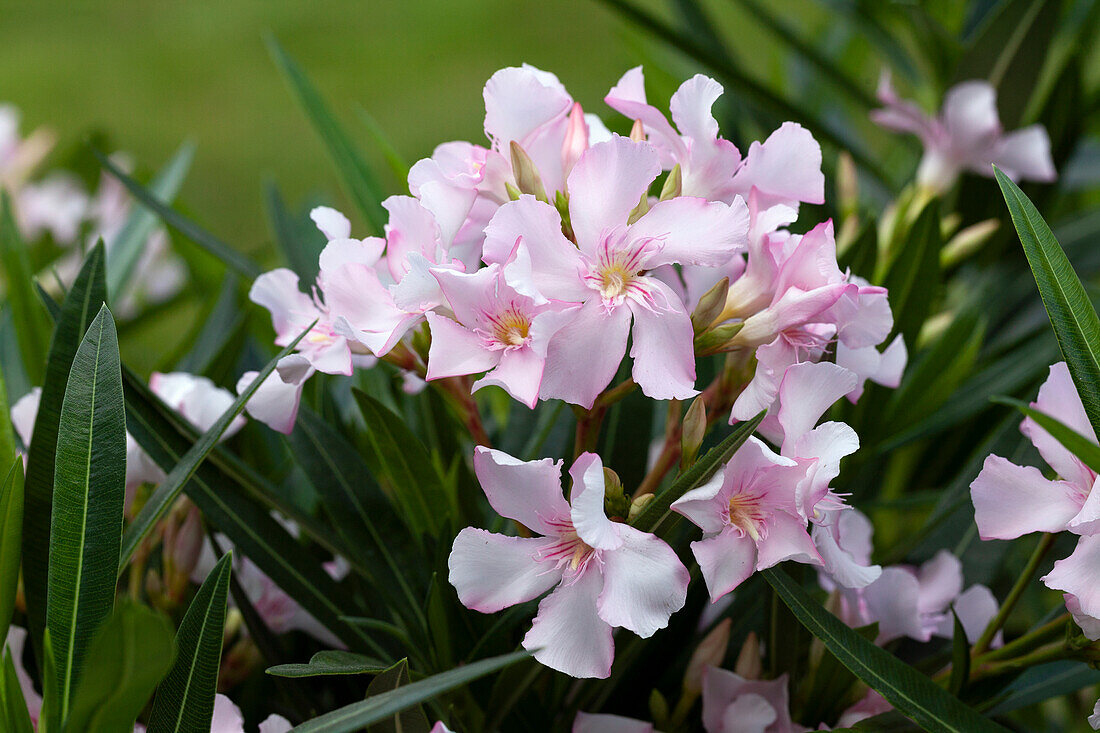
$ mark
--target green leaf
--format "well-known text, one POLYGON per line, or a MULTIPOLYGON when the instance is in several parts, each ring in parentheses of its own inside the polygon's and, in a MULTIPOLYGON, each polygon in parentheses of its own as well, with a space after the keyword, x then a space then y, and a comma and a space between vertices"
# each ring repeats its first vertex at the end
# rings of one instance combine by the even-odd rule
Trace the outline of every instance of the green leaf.
POLYGON ((882 279, 882 285, 889 290, 891 308, 894 315, 894 334, 902 334, 909 349, 914 350, 920 330, 930 312, 940 284, 940 251, 942 247, 939 207, 935 200, 926 205, 911 227, 901 249, 889 264, 882 279))
POLYGON ((87 256, 77 277, 63 302, 53 334, 31 444, 28 448, 28 459, 24 489, 22 565, 28 620, 28 629, 41 666, 42 662, 41 640, 45 622, 56 448, 63 401, 74 357, 88 326, 106 301, 105 262, 104 246, 100 240, 87 256))
POLYGON ((1100 321, 1079 279, 1047 224, 1024 193, 995 166, 995 176, 1002 191, 1060 347, 1095 434, 1100 435, 1100 321))
POLYGON ((1062 4, 1045 0, 1011 0, 999 4, 1000 8, 983 25, 957 65, 954 81, 959 82, 972 79, 986 79, 997 91, 1001 119, 1006 129, 1012 129, 1018 124, 1032 94, 1038 84, 1061 13, 1062 4))
POLYGON ((449 516, 450 500, 427 450, 402 419, 376 400, 355 387, 353 393, 367 426, 366 438, 369 442, 369 450, 365 458, 374 475, 391 490, 391 495, 402 507, 401 515, 415 534, 425 533, 431 536, 441 535, 445 516, 449 516))
MULTIPOLYGON (((390 719, 382 720, 369 728, 367 733, 429 733, 431 725, 420 706, 412 706, 398 713, 390 719)), ((410 682, 407 659, 401 659, 389 668, 384 670, 375 677, 368 686, 366 694, 367 699, 407 686, 410 682)))
POLYGON ((965 630, 953 606, 951 612, 953 620, 952 653, 952 664, 948 687, 949 691, 956 696, 960 696, 967 684, 970 674, 970 668, 971 652, 965 630))
POLYGON ((47 622, 56 653, 61 719, 66 719, 73 693, 83 673, 84 661, 95 630, 112 612, 117 578, 125 491, 126 427, 117 337, 111 313, 104 304, 89 327, 75 355, 62 407, 57 444, 51 527, 47 611, 47 622))
POLYGON ((237 397, 233 403, 218 419, 191 447, 178 463, 168 469, 168 475, 157 487, 126 530, 123 540, 121 565, 125 566, 146 534, 152 530, 156 523, 172 505, 200 465, 217 443, 229 426, 243 410, 247 402, 263 382, 275 369, 279 360, 291 353, 303 336, 311 330, 312 324, 289 344, 266 365, 248 387, 237 397))
POLYGON ((838 265, 841 270, 850 270, 855 274, 868 278, 873 277, 875 272, 878 254, 878 228, 873 220, 864 224, 856 238, 838 257, 838 265))
POLYGON ((374 117, 361 107, 357 110, 360 118, 374 142, 381 152, 396 179, 402 182, 407 181, 410 168, 409 164, 397 149, 392 140, 374 117))
POLYGON ((911 718, 928 731, 957 732, 1005 731, 1003 727, 983 717, 913 668, 861 636, 819 605, 780 568, 772 568, 762 571, 763 576, 779 595, 800 622, 834 654, 838 660, 867 684, 878 692, 900 712, 911 718))
POLYGON ((25 370, 32 383, 37 383, 42 379, 48 344, 49 322, 42 310, 34 291, 34 276, 27 247, 19 233, 14 218, 8 193, 0 191, 0 257, 6 289, 6 299, 11 310, 13 321, 17 325, 15 332, 25 370))
POLYGON ((239 278, 234 272, 226 272, 219 290, 218 298, 203 318, 203 326, 191 343, 191 348, 176 366, 176 370, 211 377, 215 382, 219 381, 211 373, 212 366, 233 346, 239 346, 242 341, 242 332, 246 319, 246 314, 240 309, 238 296, 239 278))
POLYGON ((375 658, 341 650, 323 650, 314 654, 307 664, 284 664, 271 667, 266 670, 267 674, 280 677, 295 678, 340 675, 378 674, 386 669, 386 664, 375 658))
POLYGON ((13 650, 6 647, 3 654, 2 685, 0 693, 0 722, 4 723, 4 729, 10 733, 34 733, 34 729, 29 713, 27 703, 23 695, 13 659, 13 650))
POLYGON ((1027 670, 1009 685, 1006 691, 1008 695, 1002 699, 989 711, 989 715, 1000 715, 1039 703, 1054 697, 1060 697, 1100 683, 1100 670, 1093 669, 1084 663, 1076 661, 1061 661, 1033 667, 1027 670))
POLYGON ((231 572, 232 553, 223 555, 208 575, 188 607, 175 636, 177 655, 174 665, 158 688, 149 721, 148 730, 152 733, 209 730, 212 720, 222 648, 228 589, 231 572))
MULTIPOLYGON (((158 223, 157 216, 144 207, 134 207, 113 240, 107 264, 108 291, 116 298, 120 296, 129 281, 149 239, 158 223)), ((180 188, 193 160, 195 148, 193 144, 185 143, 155 176, 149 186, 149 193, 165 206, 170 206, 180 188)))
POLYGON ((345 555, 355 561, 356 567, 364 569, 377 591, 390 599, 389 605, 399 610, 410 620, 423 628, 427 626, 418 601, 426 584, 423 569, 417 561, 417 547, 402 529, 402 520, 380 488, 357 450, 312 410, 302 406, 294 430, 288 437, 291 452, 320 496, 322 506, 339 536, 345 555))
POLYGON ((529 657, 529 652, 521 651, 479 661, 450 670, 341 708, 306 722, 292 730, 296 733, 349 733, 390 718, 401 711, 471 682, 529 657))
POLYGON ((316 279, 319 269, 319 255, 327 244, 326 238, 309 219, 301 220, 293 215, 288 209, 275 183, 267 180, 264 185, 264 199, 266 211, 275 241, 291 269, 298 274, 301 283, 313 283, 316 279))
POLYGON ((1074 430, 1058 419, 1048 414, 1033 408, 1027 403, 1017 399, 1002 397, 995 397, 992 401, 1014 407, 1031 419, 1058 441, 1064 447, 1095 472, 1100 473, 1100 446, 1074 430))
POLYGON ((739 423, 725 439, 699 459, 689 469, 678 476, 669 487, 655 496, 638 515, 631 524, 642 531, 653 532, 669 514, 671 504, 687 492, 705 483, 728 461, 753 433, 763 419, 763 412, 746 422, 739 423))
MULTIPOLYGON (((272 503, 264 501, 237 480, 240 472, 228 473, 218 464, 207 461, 199 465, 184 490, 210 523, 233 542, 236 548, 321 623, 352 647, 365 647, 377 652, 377 645, 360 630, 341 620, 349 611, 359 605, 338 586, 323 568, 271 515, 272 503)), ((128 370, 124 370, 128 430, 133 438, 158 466, 169 473, 194 446, 193 430, 180 428, 166 415, 175 414, 152 394, 142 380, 128 370)), ((289 515, 291 519, 311 521, 308 515, 289 515)))
POLYGON ((387 218, 380 202, 386 197, 375 177, 358 151, 328 108, 320 94, 298 65, 285 51, 272 34, 266 38, 269 51, 290 85, 294 95, 312 123, 339 171, 344 185, 350 197, 369 224, 373 234, 380 235, 387 218))
POLYGON ((260 267, 249 258, 162 202, 156 194, 126 174, 97 149, 92 151, 107 172, 121 182, 138 201, 160 218, 163 223, 175 230, 201 247, 230 268, 249 279, 253 279, 261 273, 260 267))
POLYGON ((22 462, 21 457, 15 456, 6 473, 6 477, 0 487, 0 639, 6 639, 13 612, 18 583, 20 562, 23 512, 23 494, 24 482, 22 462))
POLYGON ((89 650, 89 659, 94 660, 94 667, 81 680, 73 700, 72 711, 65 723, 65 733, 82 733, 86 731, 118 732, 131 731, 138 716, 145 707, 156 686, 172 665, 175 652, 171 625, 165 616, 132 602, 123 602, 96 635, 89 650))

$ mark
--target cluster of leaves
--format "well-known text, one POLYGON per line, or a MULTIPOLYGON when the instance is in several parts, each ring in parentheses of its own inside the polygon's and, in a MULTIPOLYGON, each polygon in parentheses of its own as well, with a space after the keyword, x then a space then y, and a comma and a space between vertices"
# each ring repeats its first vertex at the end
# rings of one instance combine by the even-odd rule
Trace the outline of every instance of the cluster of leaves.
MULTIPOLYGON (((310 731, 352 731, 384 721, 405 730, 427 730, 429 718, 451 720, 461 730, 567 728, 576 709, 645 716, 645 693, 676 692, 698 637, 694 624, 707 599, 694 587, 686 609, 656 638, 622 643, 610 680, 577 682, 545 670, 514 648, 532 603, 489 618, 462 608, 445 578, 452 537, 465 525, 495 527, 469 467, 470 446, 453 396, 429 389, 412 397, 401 390, 399 373, 385 364, 347 379, 316 377, 293 433, 281 440, 255 424, 224 445, 218 441, 252 393, 248 390, 201 436, 120 359, 119 345, 171 314, 171 305, 117 326, 107 306, 133 272, 139 247, 159 218, 189 251, 194 290, 217 292, 162 364, 228 383, 244 370, 263 366, 258 384, 293 346, 270 358, 266 323, 243 303, 243 287, 261 267, 172 206, 192 154, 186 146, 145 186, 101 159, 141 203, 109 258, 96 246, 60 304, 34 284, 31 252, 20 242, 6 205, 0 228, 6 292, 0 339, 0 371, 44 386, 24 481, 0 384, 0 632, 9 628, 21 571, 26 613, 13 615, 28 630, 45 702, 38 730, 126 730, 140 714, 152 730, 202 730, 212 714, 228 597, 231 593, 268 670, 242 687, 242 701, 262 700, 310 731), (142 588, 129 561, 181 494, 200 508, 211 533, 220 533, 348 647, 338 652, 272 634, 234 580, 226 553, 175 620, 117 594, 118 587, 142 588), (167 474, 124 531, 122 509, 126 431, 167 474), (334 554, 346 558, 353 572, 338 583, 321 566, 334 554), (300 532, 296 538, 271 513, 293 520, 300 532)), ((916 150, 885 155, 856 138, 874 101, 857 69, 877 57, 934 97, 953 81, 985 76, 998 88, 1005 125, 1041 120, 1051 133, 1058 170, 1075 161, 1089 181, 1081 145, 1097 95, 1086 87, 1082 53, 1095 31, 1096 3, 1023 0, 962 4, 899 5, 841 0, 802 3, 842 29, 835 54, 756 0, 737 0, 738 12, 787 44, 793 79, 784 95, 748 72, 730 49, 736 45, 696 0, 673 0, 673 22, 627 0, 605 0, 679 53, 645 60, 650 68, 704 67, 747 104, 722 122, 731 137, 748 140, 786 118, 804 123, 835 152, 847 150, 859 171, 860 196, 840 184, 830 216, 853 225, 841 262, 889 287, 898 330, 913 347, 911 367, 897 392, 872 388, 857 407, 836 408, 865 441, 836 485, 873 516, 881 562, 918 561, 947 546, 963 557, 968 579, 1007 589, 1023 564, 1012 546, 976 546, 967 488, 989 451, 1011 456, 1023 449, 1016 410, 990 402, 996 395, 1031 396, 1050 363, 1064 355, 1094 426, 1100 424, 1100 324, 1074 268, 1090 277, 1100 270, 1100 258, 1090 244, 1100 231, 1100 211, 1081 185, 1023 191, 999 176, 1011 221, 969 259, 957 260, 944 240, 945 219, 964 226, 992 218, 1008 223, 993 183, 966 178, 952 200, 919 205, 902 198, 887 219, 876 215, 895 194, 916 150), (839 93, 833 106, 804 91, 821 80, 839 93), (1055 237, 1031 201, 1056 215, 1055 237)), ((947 690, 906 661, 929 658, 928 649, 881 649, 831 615, 809 584, 776 568, 751 579, 726 610, 735 643, 763 628, 770 672, 791 671, 797 712, 832 722, 859 681, 881 693, 901 713, 858 724, 857 730, 970 730, 1000 730, 997 719, 1044 728, 1035 704, 1098 683, 1100 675, 1083 663, 1060 662, 971 682, 965 641, 932 652, 931 659, 953 667, 947 690)), ((380 234, 382 188, 362 152, 296 63, 272 40, 271 52, 340 172, 347 196, 369 228, 380 234)), ((481 403, 494 445, 524 459, 568 453, 575 417, 554 403, 531 411, 488 389, 481 403)), ((611 405, 596 447, 627 485, 638 485, 646 471, 644 449, 664 429, 653 403, 635 394, 611 405)), ((751 433, 752 424, 708 438, 703 455, 664 486, 634 523, 684 545, 690 530, 666 511, 675 498, 706 480, 751 433)), ((304 282, 313 281, 323 240, 271 183, 264 190, 273 239, 282 257, 304 282)), ((31 730, 12 658, 0 670, 0 728, 31 730)), ((1010 633, 1040 625, 1052 600, 1028 590, 1010 633)), ((368 132, 400 177, 408 168, 367 117, 368 132)))

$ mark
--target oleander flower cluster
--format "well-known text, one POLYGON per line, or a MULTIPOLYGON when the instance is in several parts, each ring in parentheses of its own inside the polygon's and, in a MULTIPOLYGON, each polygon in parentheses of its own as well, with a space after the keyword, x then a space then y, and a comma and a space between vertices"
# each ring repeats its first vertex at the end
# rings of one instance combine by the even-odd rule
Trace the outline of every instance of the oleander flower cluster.
MULTIPOLYGON (((285 433, 293 428, 303 385, 313 373, 346 374, 384 358, 430 382, 450 380, 473 393, 492 384, 531 409, 540 401, 562 400, 585 412, 611 388, 637 388, 651 400, 700 400, 711 409, 725 409, 732 424, 766 412, 760 431, 777 449, 753 437, 704 485, 681 496, 671 507, 700 528, 703 537, 690 546, 713 602, 728 594, 755 572, 788 560, 812 564, 845 588, 860 589, 878 579, 881 569, 843 549, 840 525, 851 509, 829 485, 860 441, 849 426, 820 419, 838 399, 858 400, 868 380, 895 387, 907 360, 901 336, 885 344, 894 327, 887 291, 838 266, 833 224, 827 221, 792 232, 801 204, 824 202, 821 148, 806 129, 789 122, 743 152, 721 135, 712 111, 723 87, 701 74, 685 82, 670 100, 671 121, 647 101, 641 67, 627 72, 604 100, 633 123, 629 137, 615 134, 571 97, 554 75, 526 66, 499 70, 484 87, 486 146, 461 142, 443 144, 409 170, 409 192, 382 202, 389 215, 384 237, 354 238, 349 219, 330 207, 315 208, 310 216, 328 240, 308 294, 292 270, 276 269, 255 280, 250 298, 270 311, 279 346, 305 334, 248 405, 252 416, 285 433), (726 387, 704 391, 697 384, 697 358, 727 353, 726 387), (630 377, 616 386, 614 381, 629 350, 630 377)), ((684 604, 689 575, 678 555, 660 539, 604 512, 613 488, 596 453, 580 452, 569 469, 569 501, 562 490, 562 461, 523 461, 483 445, 473 463, 490 505, 519 528, 519 537, 466 528, 456 537, 449 562, 451 581, 464 605, 489 614, 545 595, 524 644, 545 665, 578 677, 607 677, 613 661, 613 630, 621 626, 645 638, 660 630, 684 604)), ((243 391, 256 377, 248 372, 237 387, 243 391)))

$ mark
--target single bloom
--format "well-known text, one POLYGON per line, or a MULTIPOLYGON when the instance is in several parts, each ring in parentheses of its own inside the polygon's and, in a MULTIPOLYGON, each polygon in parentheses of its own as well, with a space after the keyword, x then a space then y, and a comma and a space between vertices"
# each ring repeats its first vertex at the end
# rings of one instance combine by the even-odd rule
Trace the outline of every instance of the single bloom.
POLYGON ((794 733, 808 730, 791 720, 788 687, 788 676, 784 674, 773 680, 749 680, 729 671, 711 666, 704 672, 702 698, 702 721, 706 733, 794 733))
POLYGON ((966 171, 989 177, 993 176, 992 165, 996 165, 1012 179, 1051 182, 1057 177, 1051 156, 1049 135, 1042 125, 1036 124, 1005 134, 998 115, 995 88, 984 80, 965 81, 947 90, 939 116, 925 114, 914 102, 901 99, 893 87, 889 72, 883 72, 877 94, 884 107, 871 113, 872 119, 884 127, 918 136, 924 146, 924 154, 917 172, 917 182, 941 192, 950 188, 962 172, 966 171))
MULTIPOLYGON (((997 455, 988 455, 981 471, 971 485, 971 496, 975 509, 975 518, 981 539, 1012 539, 1034 532, 1057 532, 1068 530, 1080 535, 1090 535, 1100 530, 1100 491, 1093 491, 1098 475, 1030 418, 1025 418, 1020 428, 1059 478, 1047 479, 1036 467, 1016 465, 997 455)), ((1065 362, 1058 362, 1050 367, 1049 374, 1031 407, 1056 419, 1094 444, 1097 440, 1065 362)))
POLYGON ((555 301, 537 302, 532 298, 517 291, 506 283, 499 265, 493 264, 469 275, 451 270, 433 270, 455 319, 435 312, 426 313, 432 337, 427 366, 427 380, 486 372, 473 386, 474 391, 489 385, 497 385, 532 409, 537 402, 549 343, 554 334, 573 316, 577 306, 555 301))
POLYGON ((486 230, 485 261, 502 263, 509 285, 531 296, 582 304, 572 320, 550 341, 540 398, 558 398, 588 408, 614 377, 632 335, 633 376, 647 396, 657 399, 684 399, 695 395, 694 332, 686 309, 676 292, 648 271, 669 263, 721 265, 744 246, 748 228, 747 208, 739 198, 731 205, 684 196, 657 203, 634 222, 630 215, 660 171, 659 155, 654 147, 616 136, 612 140, 592 146, 584 152, 568 177, 569 214, 576 245, 563 236, 558 211, 528 195, 500 208, 486 230))
POLYGON ((597 454, 583 453, 569 470, 573 483, 570 502, 563 495, 561 483, 562 462, 549 459, 525 462, 498 451, 478 446, 474 459, 475 472, 491 505, 499 514, 528 528, 535 537, 506 536, 471 527, 463 529, 455 539, 448 563, 450 580, 463 604, 482 613, 493 613, 551 592, 540 601, 538 612, 522 643, 542 664, 575 677, 608 677, 614 655, 612 628, 622 626, 645 638, 666 626, 671 615, 685 603, 689 574, 672 549, 657 537, 609 519, 604 512, 605 485, 602 462, 597 454))
POLYGON ((821 566, 822 560, 807 531, 807 523, 799 507, 798 487, 805 474, 797 462, 774 453, 759 439, 751 437, 707 484, 687 492, 673 503, 671 508, 687 518, 703 530, 703 539, 691 543, 691 549, 700 566, 712 603, 729 593, 756 571, 766 569, 788 559, 821 566))
POLYGON ((659 149, 665 169, 680 165, 683 195, 732 203, 737 196, 747 199, 751 190, 756 189, 766 208, 780 203, 797 208, 799 202, 824 203, 824 176, 821 170, 821 149, 810 133, 795 122, 786 122, 763 142, 753 142, 744 158, 733 143, 719 137, 718 124, 711 109, 723 92, 722 86, 713 79, 699 74, 684 82, 670 100, 670 110, 676 129, 672 127, 661 112, 647 103, 642 68, 637 67, 627 72, 605 98, 607 104, 627 117, 641 121, 649 141, 659 149))

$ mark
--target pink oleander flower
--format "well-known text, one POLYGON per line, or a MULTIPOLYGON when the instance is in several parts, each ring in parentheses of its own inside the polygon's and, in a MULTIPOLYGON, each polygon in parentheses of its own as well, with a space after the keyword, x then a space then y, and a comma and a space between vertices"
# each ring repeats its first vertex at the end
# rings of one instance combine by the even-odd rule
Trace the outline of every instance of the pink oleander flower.
POLYGON ((898 339, 881 355, 875 347, 887 337, 894 323, 885 291, 839 270, 831 220, 819 225, 805 235, 769 236, 750 249, 749 263, 744 278, 749 285, 740 288, 740 280, 731 288, 725 315, 743 319, 743 326, 732 343, 755 350, 757 365, 752 381, 734 402, 730 421, 746 420, 773 403, 780 380, 789 366, 803 362, 815 362, 822 358, 832 344, 845 347, 846 364, 858 367, 852 371, 860 377, 849 393, 849 400, 858 397, 867 378, 894 387, 900 380, 906 357, 904 344, 898 339))
POLYGON ((501 516, 517 521, 541 537, 509 537, 468 526, 457 535, 448 561, 449 579, 464 606, 489 614, 553 591, 540 601, 537 616, 522 643, 542 664, 575 677, 606 678, 610 673, 614 652, 612 628, 624 627, 645 638, 667 625, 670 616, 685 603, 689 574, 670 547, 655 536, 608 519, 604 511, 604 474, 599 455, 583 453, 569 470, 573 485, 571 501, 567 502, 561 488, 561 462, 548 459, 524 462, 499 451, 478 447, 474 459, 475 472, 490 503, 501 516))
POLYGON ((17 224, 22 235, 29 240, 35 240, 48 232, 57 244, 67 246, 76 242, 81 226, 89 212, 89 197, 76 177, 67 173, 58 172, 50 174, 42 180, 23 184, 16 193, 14 210, 17 224))
POLYGON ((874 690, 870 688, 862 698, 842 713, 836 724, 836 728, 849 728, 861 721, 894 710, 893 706, 874 690))
MULTIPOLYGON (((997 602, 989 589, 981 585, 975 585, 963 591, 962 567, 958 559, 944 549, 918 568, 906 566, 890 566, 883 568, 879 578, 863 588, 841 590, 841 616, 850 626, 859 627, 878 622, 880 632, 876 643, 883 644, 898 638, 907 637, 919 641, 928 641, 934 636, 948 638, 953 636, 953 619, 949 609, 954 608, 969 642, 975 642, 999 608, 997 602)), ((999 645, 1002 639, 999 634, 992 644, 999 645)))
POLYGON ((537 404, 549 341, 573 315, 578 306, 552 301, 539 303, 506 284, 499 265, 493 264, 469 275, 451 270, 433 270, 455 319, 433 312, 426 314, 432 337, 427 366, 427 379, 489 372, 473 384, 473 392, 487 385, 498 385, 532 409, 537 404))
POLYGON ((672 509, 689 519, 703 531, 703 539, 691 543, 691 549, 700 566, 712 603, 732 591, 756 571, 766 569, 788 559, 821 566, 822 560, 806 529, 806 520, 800 511, 798 489, 806 473, 794 460, 775 454, 760 440, 751 436, 720 472, 704 485, 686 493, 672 504, 672 509))
POLYGON ((1073 617, 1075 622, 1080 628, 1086 637, 1093 641, 1100 641, 1100 618, 1088 615, 1082 611, 1080 602, 1076 597, 1068 593, 1064 595, 1065 605, 1073 617))
POLYGON ((54 143, 54 135, 48 131, 40 128, 24 138, 19 133, 21 112, 12 104, 0 103, 0 187, 16 193, 27 178, 48 154, 54 143))
POLYGON ((444 222, 455 218, 449 208, 454 202, 442 201, 437 209, 428 209, 429 202, 406 196, 390 196, 382 205, 390 214, 385 240, 370 238, 362 242, 370 246, 356 250, 356 256, 347 256, 343 249, 324 263, 320 278, 327 303, 333 313, 337 332, 380 358, 389 352, 412 326, 424 319, 424 314, 442 305, 445 299, 432 270, 447 269, 464 272, 465 264, 450 257, 449 248, 454 232, 444 227, 444 222))
MULTIPOLYGON (((326 627, 304 609, 247 557, 235 551, 233 561, 233 574, 246 596, 268 628, 277 635, 299 630, 333 648, 344 649, 345 645, 326 627)), ((207 539, 204 543, 191 573, 191 581, 200 585, 217 563, 217 558, 212 543, 207 539)), ((327 573, 339 581, 347 571, 347 565, 334 561, 324 564, 327 573)), ((224 535, 218 533, 216 537, 219 547, 224 551, 234 549, 232 542, 224 535)), ((295 537, 298 531, 295 525, 275 516, 295 537)))
POLYGON ((660 150, 663 167, 667 169, 680 164, 683 195, 732 203, 737 195, 745 199, 755 187, 765 208, 778 204, 796 207, 799 202, 824 203, 824 177, 821 171, 821 149, 809 132, 796 123, 786 122, 763 143, 753 142, 744 158, 732 142, 719 138, 719 128, 710 109, 723 92, 722 85, 700 74, 683 83, 671 99, 670 112, 678 130, 674 129, 660 111, 647 103, 642 68, 636 67, 625 74, 604 99, 607 104, 624 115, 642 121, 648 140, 660 150))
POLYGON ((791 721, 787 674, 772 680, 749 680, 729 671, 710 666, 704 673, 702 699, 702 721, 706 733, 795 733, 809 730, 791 721))
POLYGON ((964 170, 992 178, 994 164, 1013 180, 1024 179, 1045 182, 1054 181, 1057 176, 1050 153, 1050 142, 1046 129, 1038 123, 1007 134, 1003 131, 997 110, 995 89, 985 80, 964 81, 947 91, 940 114, 934 117, 927 115, 913 102, 900 99, 893 87, 889 73, 884 71, 879 84, 878 97, 884 108, 871 112, 872 119, 880 125, 896 131, 910 133, 921 138, 925 151, 916 175, 919 183, 941 192, 950 188, 964 170))
POLYGON ((625 353, 628 337, 632 336, 633 376, 647 396, 657 399, 687 398, 696 394, 693 331, 686 308, 672 289, 647 271, 669 263, 720 265, 743 247, 748 227, 747 207, 739 199, 731 206, 698 198, 681 197, 657 203, 632 224, 627 219, 661 168, 654 147, 616 136, 612 140, 590 147, 580 158, 568 178, 569 212, 577 246, 563 236, 557 210, 528 196, 502 207, 486 229, 485 261, 504 264, 505 278, 515 289, 531 296, 583 304, 571 321, 550 341, 540 398, 558 398, 590 408, 598 394, 610 383, 625 353))
MULTIPOLYGON (((244 718, 240 710, 230 698, 220 693, 216 694, 210 733, 245 733, 244 718)), ((286 733, 292 729, 291 723, 280 715, 272 714, 259 724, 257 733, 286 733)))
POLYGON ((1087 616, 1095 625, 1100 617, 1100 583, 1097 578, 1100 567, 1100 534, 1080 537, 1073 553, 1067 558, 1055 562, 1053 569, 1041 580, 1050 588, 1068 593, 1067 608, 1072 603, 1075 617, 1083 621, 1087 616))
POLYGON ((412 194, 423 201, 429 196, 454 195, 470 192, 475 196, 465 219, 460 223, 451 246, 451 256, 463 262, 469 271, 478 268, 485 227, 500 206, 510 200, 505 183, 515 183, 511 162, 510 146, 513 141, 521 146, 534 162, 549 196, 564 188, 566 178, 582 152, 590 145, 610 139, 610 133, 597 116, 584 113, 553 74, 525 65, 498 70, 486 83, 484 93, 486 112, 484 128, 490 143, 490 148, 465 142, 450 142, 437 147, 430 158, 419 161, 410 170, 408 182, 412 194))
MULTIPOLYGON (((980 473, 971 485, 971 496, 975 509, 975 520, 982 539, 1013 539, 1032 532, 1057 532, 1068 530, 1080 535, 1090 535, 1100 530, 1100 491, 1093 491, 1098 475, 1029 417, 1021 423, 1021 429, 1059 478, 1052 480, 1045 478, 1036 467, 1018 466, 999 456, 988 456, 980 473)), ((1065 363, 1059 362, 1051 366, 1048 378, 1040 388, 1037 399, 1031 407, 1054 417, 1095 444, 1097 440, 1065 363)))
MULTIPOLYGON (((201 433, 207 431, 232 404, 234 399, 231 393, 217 386, 208 378, 182 372, 164 373, 153 372, 149 380, 149 387, 166 405, 177 412, 201 433)), ((144 483, 159 483, 165 476, 163 470, 150 458, 129 433, 126 433, 126 502, 128 507, 137 487, 144 483)), ((25 448, 30 446, 41 396, 41 388, 36 387, 14 403, 11 409, 11 423, 25 448)), ((238 432, 245 425, 245 417, 238 416, 228 426, 221 439, 225 440, 238 432)))
POLYGON ((577 712, 572 728, 572 733, 655 733, 655 728, 652 723, 613 714, 593 714, 577 712))
POLYGON ((1094 730, 1100 730, 1100 701, 1099 699, 1094 707, 1093 714, 1088 718, 1088 722, 1094 730))

